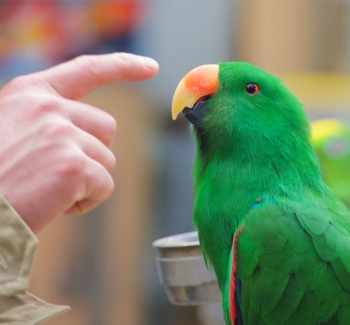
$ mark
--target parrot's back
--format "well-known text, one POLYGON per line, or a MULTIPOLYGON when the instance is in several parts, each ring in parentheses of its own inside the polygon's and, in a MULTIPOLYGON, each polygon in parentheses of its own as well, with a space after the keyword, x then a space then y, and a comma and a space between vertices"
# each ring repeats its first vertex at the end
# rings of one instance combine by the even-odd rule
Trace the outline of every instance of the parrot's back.
POLYGON ((228 291, 235 289, 235 295, 227 295, 226 317, 231 317, 232 311, 231 305, 235 306, 236 315, 241 314, 241 324, 264 324, 268 325, 299 324, 349 324, 350 310, 350 215, 341 203, 337 206, 337 199, 333 197, 320 199, 315 198, 313 202, 301 202, 287 201, 282 198, 263 200, 248 213, 243 224, 236 233, 237 237, 232 247, 233 256, 226 286, 228 291), (319 206, 316 211, 314 204, 319 206))

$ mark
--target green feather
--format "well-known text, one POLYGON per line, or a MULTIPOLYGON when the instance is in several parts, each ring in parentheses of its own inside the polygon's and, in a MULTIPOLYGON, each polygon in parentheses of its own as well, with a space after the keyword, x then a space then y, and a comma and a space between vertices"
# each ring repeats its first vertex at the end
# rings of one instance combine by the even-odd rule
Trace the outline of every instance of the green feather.
POLYGON ((318 161, 310 140, 310 129, 305 112, 296 97, 285 88, 280 80, 259 68, 240 62, 219 64, 219 83, 217 91, 206 102, 205 111, 198 126, 191 128, 197 148, 193 169, 195 198, 193 217, 193 222, 198 231, 202 251, 207 263, 213 265, 223 297, 223 306, 226 323, 232 325, 229 315, 229 287, 232 262, 231 258, 234 233, 243 226, 237 242, 237 265, 236 274, 242 282, 242 292, 241 303, 244 325, 346 324, 350 318, 350 212, 323 182, 318 161), (253 96, 245 93, 245 87, 249 82, 259 85, 260 92, 253 96), (261 204, 252 209, 257 198, 262 198, 261 204))

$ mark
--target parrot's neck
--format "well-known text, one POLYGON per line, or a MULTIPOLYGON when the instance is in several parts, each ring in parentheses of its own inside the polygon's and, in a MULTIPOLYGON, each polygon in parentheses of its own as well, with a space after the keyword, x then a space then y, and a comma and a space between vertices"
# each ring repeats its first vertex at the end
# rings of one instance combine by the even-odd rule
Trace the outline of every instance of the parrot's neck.
POLYGON ((197 151, 193 168, 196 197, 201 196, 203 192, 210 192, 212 197, 217 197, 219 205, 223 204, 223 196, 228 195, 227 199, 230 203, 230 218, 235 220, 236 228, 255 200, 261 197, 277 197, 295 200, 302 200, 306 191, 321 195, 326 190, 321 176, 320 167, 315 153, 309 141, 296 141, 292 140, 282 145, 274 145, 274 142, 262 141, 258 144, 250 145, 249 140, 236 143, 212 141, 197 143, 197 151), (208 143, 216 143, 211 148, 208 143), (235 203, 234 207, 231 206, 233 201, 235 203))
POLYGON ((256 200, 260 198, 273 198, 278 201, 289 200, 302 200, 305 195, 314 194, 320 196, 324 195, 325 187, 321 177, 319 166, 316 156, 309 143, 292 143, 282 148, 274 147, 272 143, 255 146, 255 149, 243 143, 229 147, 230 143, 223 143, 215 148, 206 147, 205 141, 196 145, 198 149, 193 168, 195 187, 194 223, 198 230, 202 249, 205 256, 215 268, 220 287, 222 287, 227 274, 227 265, 234 235, 238 228, 256 200))

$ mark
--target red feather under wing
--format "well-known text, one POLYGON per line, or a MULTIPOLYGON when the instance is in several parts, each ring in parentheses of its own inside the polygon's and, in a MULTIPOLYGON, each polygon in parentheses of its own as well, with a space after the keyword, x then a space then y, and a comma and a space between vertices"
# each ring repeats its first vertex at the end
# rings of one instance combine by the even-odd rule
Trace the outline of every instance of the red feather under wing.
POLYGON ((230 310, 230 317, 232 325, 234 325, 236 321, 235 294, 236 288, 235 281, 235 277, 237 261, 237 252, 236 250, 238 238, 241 233, 244 229, 244 226, 243 226, 237 230, 234 237, 233 241, 232 256, 232 262, 230 280, 229 294, 230 310))

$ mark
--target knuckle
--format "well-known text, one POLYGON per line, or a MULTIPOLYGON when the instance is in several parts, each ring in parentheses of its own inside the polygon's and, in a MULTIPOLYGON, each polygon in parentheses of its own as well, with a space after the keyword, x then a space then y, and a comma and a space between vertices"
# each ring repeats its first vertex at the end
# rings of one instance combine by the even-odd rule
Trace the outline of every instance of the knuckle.
POLYGON ((111 154, 108 162, 108 166, 107 164, 106 169, 110 172, 115 169, 117 162, 116 158, 112 152, 111 154))
POLYGON ((107 144, 110 145, 115 137, 117 130, 117 124, 116 119, 111 116, 112 115, 107 115, 107 116, 104 128, 104 132, 106 139, 107 144))
POLYGON ((86 75, 95 75, 95 67, 98 66, 98 60, 96 56, 90 55, 81 55, 72 60, 76 66, 77 66, 80 71, 86 75))
POLYGON ((119 64, 123 64, 125 65, 129 62, 132 55, 127 53, 121 52, 122 53, 118 53, 118 61, 121 63, 119 64))
POLYGON ((73 138, 73 127, 68 121, 55 119, 45 119, 43 124, 43 128, 42 132, 46 139, 50 141, 59 141, 59 139, 66 138, 73 138))
POLYGON ((106 189, 107 195, 108 198, 113 192, 115 188, 115 184, 113 179, 111 177, 111 181, 109 183, 108 181, 107 187, 107 191, 106 189))
POLYGON ((101 181, 98 187, 102 197, 100 198, 103 200, 107 199, 112 193, 113 192, 115 188, 115 184, 113 179, 109 173, 105 173, 105 176, 102 182, 101 181))
POLYGON ((119 53, 118 56, 117 64, 118 66, 118 73, 119 73, 121 78, 124 79, 128 77, 127 74, 130 73, 128 67, 130 66, 131 62, 131 54, 125 53, 119 53))
POLYGON ((87 64, 86 65, 90 64, 91 60, 93 60, 94 56, 92 55, 88 55, 85 54, 78 56, 77 57, 73 59, 73 63, 74 62, 79 65, 83 65, 87 64))
POLYGON ((73 152, 69 151, 71 152, 65 152, 67 153, 61 155, 61 162, 57 170, 60 178, 63 179, 72 179, 76 178, 80 179, 86 168, 86 164, 87 162, 85 157, 77 151, 73 152))
POLYGON ((54 96, 40 93, 35 99, 34 104, 31 109, 36 114, 46 114, 51 112, 55 112, 59 111, 61 105, 60 104, 58 99, 54 96))

